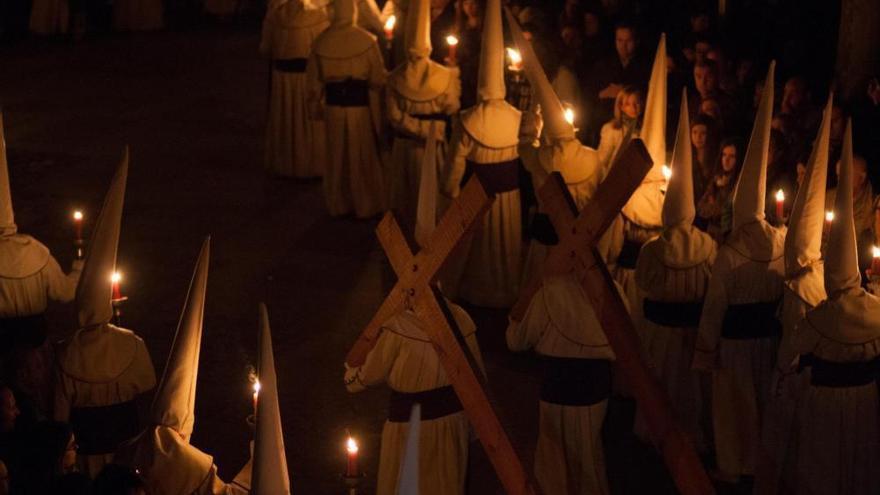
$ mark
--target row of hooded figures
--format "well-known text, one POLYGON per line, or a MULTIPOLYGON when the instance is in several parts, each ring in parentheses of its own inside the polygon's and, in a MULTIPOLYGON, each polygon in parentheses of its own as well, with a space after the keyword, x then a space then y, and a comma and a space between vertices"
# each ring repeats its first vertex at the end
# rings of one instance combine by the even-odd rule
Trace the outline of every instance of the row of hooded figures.
MULTIPOLYGON (((764 218, 767 161, 775 64, 771 64, 733 200, 733 230, 721 246, 694 225, 692 160, 686 111, 682 111, 667 176, 662 173, 665 153, 665 44, 662 36, 650 82, 645 122, 639 134, 655 164, 598 245, 640 332, 643 355, 670 397, 677 419, 698 451, 709 448, 699 417, 709 407, 719 475, 732 479, 753 475, 759 493, 879 493, 880 482, 873 472, 880 464, 880 415, 877 385, 880 366, 880 301, 862 288, 852 216, 852 130, 847 129, 833 223, 823 251, 824 194, 828 164, 830 97, 787 228, 770 225, 764 218), (701 394, 701 380, 711 380, 711 398, 701 394)), ((81 469, 93 475, 110 460, 137 468, 154 494, 229 493, 289 494, 268 316, 261 306, 259 378, 261 385, 252 458, 231 483, 222 482, 211 457, 190 444, 210 242, 202 246, 170 355, 143 431, 137 420, 133 399, 156 386, 155 373, 143 341, 131 331, 112 325, 110 274, 115 266, 128 165, 127 152, 110 186, 84 262, 65 275, 42 243, 17 232, 12 212, 4 141, 0 140, 0 276, 4 333, 25 333, 38 326, 48 298, 76 301, 80 329, 58 344, 54 415, 76 431, 81 469)), ((454 198, 467 168, 495 198, 468 246, 441 276, 457 297, 478 305, 507 306, 515 299, 520 281, 537 275, 556 235, 539 201, 526 261, 521 262, 517 163, 524 164, 537 191, 552 172, 559 172, 579 210, 593 197, 611 167, 575 138, 575 130, 514 18, 507 18, 541 114, 523 114, 505 102, 501 1, 488 1, 480 62, 478 104, 455 117, 448 149, 442 114, 457 112, 457 73, 430 60, 428 0, 411 0, 407 20, 408 60, 388 76, 388 118, 398 131, 393 149, 395 211, 418 239, 431 230, 444 195, 454 198), (443 180, 423 179, 425 169, 436 179, 447 151, 450 165, 443 180)), ((614 387, 611 366, 616 357, 581 286, 572 275, 545 279, 521 321, 511 319, 506 335, 511 351, 533 349, 545 361, 534 475, 544 494, 608 493, 600 430, 614 387)), ((467 420, 418 316, 405 309, 388 321, 362 366, 345 367, 345 385, 352 393, 385 382, 392 390, 389 418, 383 429, 377 493, 464 494, 468 438, 467 420)), ((319 91, 309 110, 326 122, 324 186, 331 213, 370 217, 386 208, 377 143, 377 90, 386 78, 375 37, 355 25, 356 8, 351 0, 338 0, 332 24, 315 37, 304 69, 308 91, 319 91)), ((450 310, 478 366, 482 366, 473 322, 459 305, 450 310)), ((287 8, 306 18, 310 12, 299 2, 271 2, 267 23, 287 8)), ((272 85, 301 84, 285 78, 303 76, 301 69, 287 72, 272 85)), ((635 432, 645 436, 643 419, 637 413, 635 432)), ((288 35, 309 23, 291 22, 288 35)))

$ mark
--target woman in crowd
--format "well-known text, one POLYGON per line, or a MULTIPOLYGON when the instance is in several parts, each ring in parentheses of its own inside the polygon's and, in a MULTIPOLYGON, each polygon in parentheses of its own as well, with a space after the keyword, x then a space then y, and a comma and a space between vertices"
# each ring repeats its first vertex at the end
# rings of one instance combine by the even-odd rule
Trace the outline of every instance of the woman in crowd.
POLYGON ((703 114, 698 114, 691 125, 690 136, 692 145, 694 188, 694 198, 701 198, 707 184, 712 174, 712 161, 717 159, 718 153, 717 145, 718 141, 716 122, 710 117, 703 114))
POLYGON ((721 146, 721 150, 714 173, 697 205, 697 213, 696 224, 707 232, 720 242, 731 229, 731 196, 742 164, 739 144, 733 140, 725 140, 721 146))
POLYGON ((602 126, 600 134, 598 152, 602 174, 602 179, 606 175, 618 153, 631 138, 638 137, 639 129, 639 120, 643 111, 643 99, 641 91, 634 86, 628 86, 619 92, 615 102, 613 119, 602 126))

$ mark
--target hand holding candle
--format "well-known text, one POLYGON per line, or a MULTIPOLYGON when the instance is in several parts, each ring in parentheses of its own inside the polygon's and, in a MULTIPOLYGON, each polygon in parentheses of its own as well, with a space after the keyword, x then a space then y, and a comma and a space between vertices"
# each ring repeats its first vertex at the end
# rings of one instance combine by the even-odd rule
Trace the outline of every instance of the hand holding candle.
POLYGON ((514 72, 518 72, 522 70, 522 59, 521 55, 519 51, 513 48, 507 47, 506 49, 508 58, 509 58, 511 63, 509 69, 514 72))
POLYGON ((457 46, 459 42, 458 38, 454 35, 450 34, 451 35, 446 36, 446 41, 449 48, 448 57, 448 63, 452 66, 457 66, 457 46))
POLYGON ((349 436, 346 443, 347 461, 346 477, 355 477, 359 476, 357 462, 359 449, 355 440, 350 436, 349 436))
POLYGON ((784 207, 785 195, 783 189, 778 189, 775 195, 776 203, 776 208, 775 212, 776 214, 776 218, 781 224, 784 219, 784 207))

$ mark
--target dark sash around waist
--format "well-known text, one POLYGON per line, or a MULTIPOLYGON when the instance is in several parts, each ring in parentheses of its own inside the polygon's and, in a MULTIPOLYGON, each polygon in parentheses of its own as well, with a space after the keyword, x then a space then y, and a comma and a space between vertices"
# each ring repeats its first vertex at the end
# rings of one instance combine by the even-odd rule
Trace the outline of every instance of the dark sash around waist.
POLYGON ((429 114, 410 114, 411 117, 419 120, 432 121, 441 121, 445 122, 449 119, 449 115, 442 113, 433 113, 429 114))
POLYGON ((838 388, 857 387, 875 383, 880 387, 880 357, 866 362, 835 362, 826 360, 811 354, 800 355, 799 371, 807 367, 811 367, 811 385, 818 386, 838 388))
POLYGON ((17 317, 0 318, 0 353, 24 347, 27 348, 36 348, 40 346, 44 343, 47 336, 48 327, 46 318, 44 314, 33 315, 17 317))
POLYGON ((400 423, 409 421, 412 406, 416 403, 421 404, 421 420, 431 420, 441 418, 462 411, 462 406, 452 386, 446 386, 420 392, 408 393, 392 391, 389 402, 388 421, 400 423))
POLYGON ((331 82, 325 84, 325 90, 326 104, 329 106, 354 107, 363 107, 369 105, 369 85, 367 81, 362 79, 347 79, 343 81, 331 82))
POLYGON ((529 229, 532 238, 544 245, 551 246, 559 243, 559 239, 557 234, 548 215, 540 213, 536 213, 533 218, 529 229))
POLYGON ((294 58, 290 59, 273 59, 273 65, 274 69, 281 72, 298 73, 304 73, 306 70, 307 62, 307 58, 294 58))
POLYGON ((621 250, 617 260, 617 266, 622 268, 631 269, 635 269, 638 257, 643 243, 637 242, 629 239, 625 239, 621 250))
POLYGON ((781 324, 776 315, 779 301, 762 302, 730 305, 724 316, 721 334, 723 338, 738 340, 757 339, 779 335, 781 331, 781 324))
POLYGON ((72 408, 70 416, 70 424, 75 434, 80 454, 91 455, 114 453, 121 443, 139 434, 138 412, 135 400, 125 402, 107 406, 72 408))
POLYGON ((566 358, 542 356, 542 361, 544 365, 544 377, 541 389, 541 400, 548 403, 570 406, 591 406, 609 398, 611 393, 611 366, 609 361, 601 359, 566 358))
POLYGON ((487 193, 494 194, 512 191, 519 189, 518 159, 508 161, 484 164, 466 160, 466 167, 474 173, 479 179, 487 193))
POLYGON ((703 307, 703 302, 665 302, 645 299, 643 303, 643 311, 645 318, 657 325, 669 327, 698 327, 703 307))

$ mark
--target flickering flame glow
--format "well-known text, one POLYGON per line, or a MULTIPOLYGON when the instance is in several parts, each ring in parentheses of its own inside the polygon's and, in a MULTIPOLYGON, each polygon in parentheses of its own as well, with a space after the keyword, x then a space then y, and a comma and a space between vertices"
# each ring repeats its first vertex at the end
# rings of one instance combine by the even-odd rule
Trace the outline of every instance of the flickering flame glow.
POLYGON ((872 254, 874 258, 880 258, 880 247, 877 246, 873 246, 872 249, 872 254))
POLYGON ((392 32, 396 23, 396 17, 395 15, 391 15, 386 21, 384 24, 384 30, 387 32, 392 32))
POLYGON ((664 177, 667 181, 669 181, 672 175, 672 170, 669 166, 664 164, 663 166, 662 164, 662 173, 664 177))
POLYGON ((117 284, 121 281, 122 276, 120 272, 113 272, 111 276, 111 281, 112 283, 117 284))
POLYGON ((447 37, 446 35, 446 41, 449 46, 456 46, 459 42, 458 38, 456 36, 452 35, 448 35, 447 37))
POLYGON ((259 394, 259 393, 261 389, 261 384, 258 379, 255 379, 255 380, 252 386, 255 394, 259 394))
POLYGON ((352 437, 348 437, 346 446, 346 450, 351 454, 356 454, 359 450, 358 446, 356 442, 352 437))
POLYGON ((82 211, 77 210, 73 212, 73 219, 77 221, 79 221, 83 220, 83 215, 82 211))
POLYGON ((833 221, 835 216, 833 211, 829 211, 831 210, 825 212, 825 218, 827 222, 831 222, 833 221))
POLYGON ((565 107, 564 110, 564 118, 570 125, 574 125, 575 115, 575 114, 574 110, 570 107, 565 107))
POLYGON ((778 189, 775 195, 776 201, 780 202, 784 202, 785 198, 785 195, 783 190, 782 189, 778 189))
POLYGON ((521 55, 519 51, 513 48, 507 47, 506 50, 511 63, 514 67, 518 67, 522 63, 522 59, 521 55))

